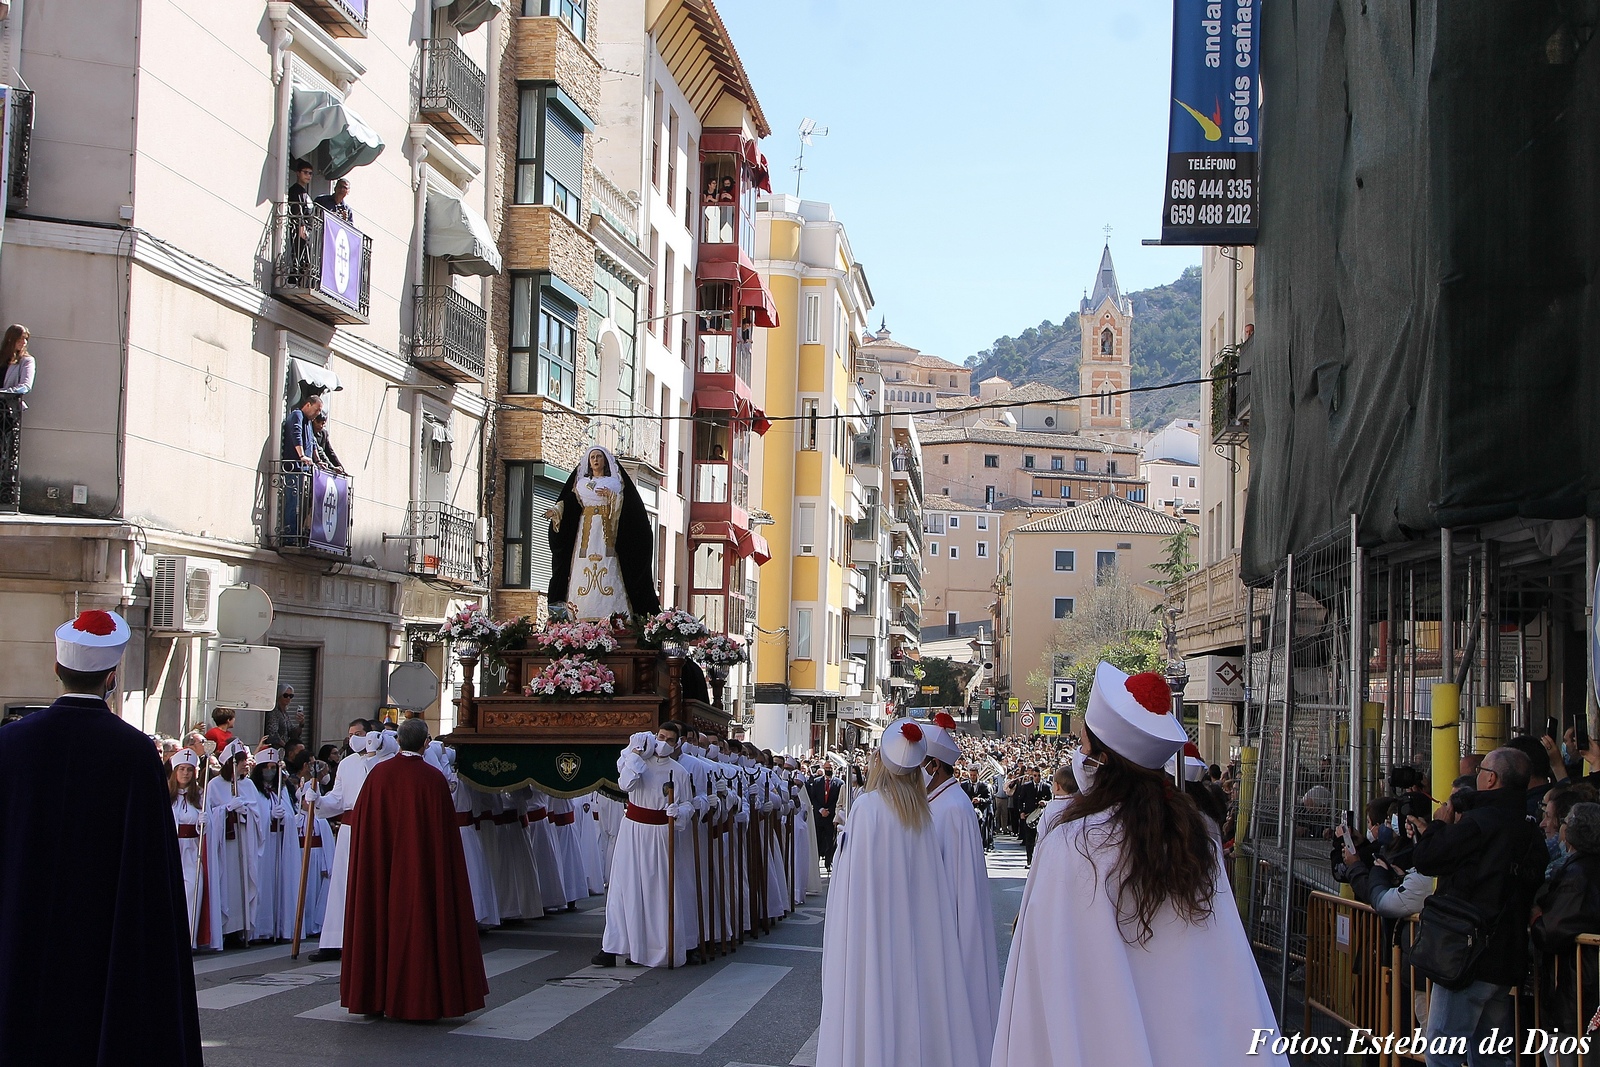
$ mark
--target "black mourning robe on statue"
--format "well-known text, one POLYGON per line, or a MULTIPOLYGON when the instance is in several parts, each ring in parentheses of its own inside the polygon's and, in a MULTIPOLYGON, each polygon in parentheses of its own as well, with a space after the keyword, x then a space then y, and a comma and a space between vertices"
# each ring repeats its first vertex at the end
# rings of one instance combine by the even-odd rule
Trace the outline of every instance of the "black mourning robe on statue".
MULTIPOLYGON (((655 588, 652 568, 654 551, 652 524, 636 486, 626 470, 618 464, 617 471, 623 486, 622 501, 614 547, 630 610, 634 615, 658 613, 661 609, 655 588)), ((553 525, 548 533, 552 557, 551 577, 547 590, 550 603, 558 606, 567 602, 575 547, 580 530, 583 508, 575 493, 576 481, 583 467, 582 463, 563 485, 558 504, 562 509, 559 527, 553 525)))
POLYGON ((202 1067, 202 1060, 184 883, 175 828, 162 765, 150 739, 112 713, 103 700, 67 695, 47 709, 0 728, 0 1064, 99 1067, 158 1064, 164 1067, 202 1067))

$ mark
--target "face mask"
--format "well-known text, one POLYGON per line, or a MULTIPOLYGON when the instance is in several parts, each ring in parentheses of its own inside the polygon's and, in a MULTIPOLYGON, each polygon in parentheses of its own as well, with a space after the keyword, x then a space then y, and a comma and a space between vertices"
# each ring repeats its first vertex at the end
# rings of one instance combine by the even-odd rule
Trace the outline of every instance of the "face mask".
POLYGON ((934 777, 931 771, 925 768, 923 768, 921 773, 925 784, 925 788, 932 788, 934 777))
POLYGON ((667 758, 671 756, 673 751, 673 746, 671 742, 657 739, 656 743, 656 755, 662 758, 667 758))
POLYGON ((710 758, 714 760, 719 758, 720 754, 719 748, 716 744, 708 746, 709 759, 710 758))
POLYGON ((1090 792, 1093 786, 1095 773, 1102 764, 1100 761, 1091 761, 1081 749, 1073 749, 1069 755, 1069 761, 1081 792, 1086 793, 1090 792))

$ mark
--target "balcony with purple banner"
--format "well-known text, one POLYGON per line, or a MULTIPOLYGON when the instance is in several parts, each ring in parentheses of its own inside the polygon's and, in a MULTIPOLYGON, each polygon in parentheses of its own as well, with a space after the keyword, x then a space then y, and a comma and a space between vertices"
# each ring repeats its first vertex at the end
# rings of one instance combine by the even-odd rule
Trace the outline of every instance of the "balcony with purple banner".
POLYGON ((317 206, 304 207, 290 204, 276 206, 275 219, 281 251, 274 269, 274 292, 278 297, 323 320, 337 324, 364 324, 370 321, 371 238, 357 228, 317 206))
POLYGON ((277 498, 278 525, 276 546, 281 553, 302 554, 338 560, 351 559, 352 481, 348 476, 290 461, 279 461, 272 476, 273 490, 277 498))

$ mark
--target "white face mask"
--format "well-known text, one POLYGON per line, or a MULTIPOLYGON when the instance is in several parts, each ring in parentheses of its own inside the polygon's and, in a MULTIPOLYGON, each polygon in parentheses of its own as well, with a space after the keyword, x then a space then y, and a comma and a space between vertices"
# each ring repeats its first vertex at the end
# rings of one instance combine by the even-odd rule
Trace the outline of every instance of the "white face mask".
POLYGON ((709 746, 707 750, 710 758, 714 760, 718 759, 720 755, 720 751, 717 745, 714 744, 709 746))
POLYGON ((930 788, 933 786, 934 778, 933 773, 926 768, 923 768, 921 772, 925 784, 925 788, 930 788))
POLYGON ((1091 791, 1097 769, 1104 764, 1100 761, 1091 761, 1080 748, 1071 751, 1069 755, 1069 761, 1081 792, 1086 793, 1091 791))
POLYGON ((667 758, 671 756, 673 752, 673 746, 671 742, 659 739, 657 739, 655 745, 656 755, 662 758, 667 758))

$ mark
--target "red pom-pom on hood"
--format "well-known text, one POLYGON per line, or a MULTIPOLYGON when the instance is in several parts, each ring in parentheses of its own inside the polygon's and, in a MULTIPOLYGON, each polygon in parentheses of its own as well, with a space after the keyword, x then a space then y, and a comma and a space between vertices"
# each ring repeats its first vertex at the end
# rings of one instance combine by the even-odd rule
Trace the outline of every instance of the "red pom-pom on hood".
POLYGON ((902 725, 901 730, 902 736, 907 740, 914 743, 922 740, 923 736, 923 732, 917 724, 913 722, 907 722, 902 725))
POLYGON ((947 730, 956 730, 958 727, 955 719, 947 712, 942 711, 935 714, 933 720, 933 724, 947 730))
POLYGON ((1164 676, 1155 672, 1142 672, 1129 677, 1125 684, 1128 691, 1142 707, 1154 714, 1170 714, 1172 709, 1172 691, 1164 676))
POLYGON ((116 628, 114 619, 108 612, 99 610, 82 611, 72 624, 75 630, 87 632, 99 636, 107 636, 113 634, 116 628))

